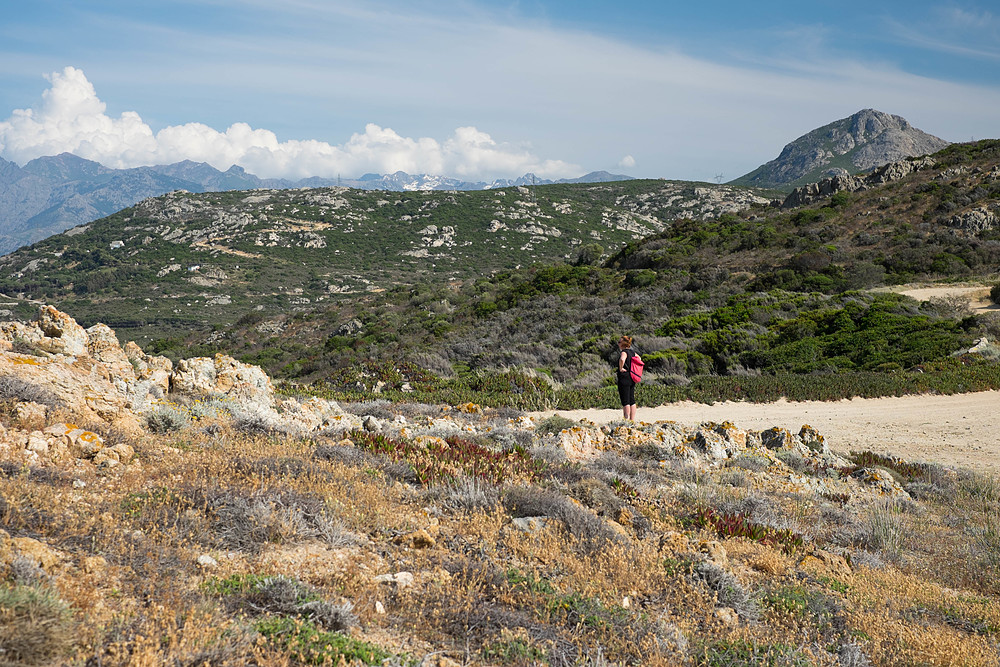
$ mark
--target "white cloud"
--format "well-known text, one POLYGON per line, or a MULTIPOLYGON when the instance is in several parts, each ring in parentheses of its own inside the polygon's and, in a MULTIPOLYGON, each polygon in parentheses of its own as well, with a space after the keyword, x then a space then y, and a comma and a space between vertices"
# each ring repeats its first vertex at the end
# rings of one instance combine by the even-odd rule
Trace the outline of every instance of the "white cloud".
POLYGON ((0 122, 0 155, 22 164, 37 157, 67 152, 113 167, 122 168, 190 160, 208 163, 222 171, 235 163, 262 177, 352 176, 367 172, 396 172, 443 174, 470 178, 520 175, 530 171, 545 177, 564 177, 582 174, 580 167, 560 160, 538 158, 526 148, 501 143, 474 127, 458 127, 447 140, 405 137, 390 129, 371 123, 341 146, 313 140, 280 141, 273 131, 254 128, 245 123, 234 123, 222 133, 200 122, 166 127, 155 133, 135 112, 125 112, 117 119, 106 115, 106 107, 81 69, 68 67, 47 77, 51 84, 38 109, 15 110, 7 120, 0 122))
POLYGON ((622 168, 626 168, 630 169, 636 167, 636 162, 635 158, 631 155, 626 155, 618 162, 618 166, 622 168))

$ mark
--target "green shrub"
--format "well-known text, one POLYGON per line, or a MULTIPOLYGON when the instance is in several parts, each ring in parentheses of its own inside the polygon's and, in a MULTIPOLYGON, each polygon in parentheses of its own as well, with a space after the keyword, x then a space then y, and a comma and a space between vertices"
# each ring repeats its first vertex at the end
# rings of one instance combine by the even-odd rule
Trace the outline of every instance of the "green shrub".
POLYGON ((161 405, 145 416, 145 421, 147 429, 153 433, 166 433, 179 431, 190 423, 190 416, 184 409, 171 405, 161 405))
POLYGON ((575 421, 556 414, 540 422, 535 428, 535 432, 540 435, 558 434, 563 430, 570 428, 576 425, 575 421))
POLYGON ((317 665, 337 664, 342 659, 348 664, 358 661, 366 665, 380 665, 394 655, 375 645, 355 639, 340 633, 324 631, 311 622, 285 616, 274 616, 259 621, 254 627, 266 639, 285 650, 289 651, 296 660, 304 664, 317 665))
POLYGON ((0 584, 0 659, 4 664, 31 665, 49 665, 58 663, 69 651, 74 641, 75 623, 69 606, 59 598, 55 592, 41 587, 20 585, 0 584))

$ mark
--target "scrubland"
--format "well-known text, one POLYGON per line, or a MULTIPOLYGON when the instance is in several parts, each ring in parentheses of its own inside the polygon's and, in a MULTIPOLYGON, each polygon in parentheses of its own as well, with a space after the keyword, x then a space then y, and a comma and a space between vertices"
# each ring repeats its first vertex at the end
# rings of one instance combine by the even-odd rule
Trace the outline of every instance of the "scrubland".
POLYGON ((558 417, 533 422, 516 411, 377 402, 344 405, 365 420, 365 428, 293 436, 218 412, 175 421, 159 417, 155 433, 98 427, 107 444, 127 443, 137 452, 133 463, 103 470, 77 458, 45 463, 8 450, 0 467, 1 584, 0 663, 35 665, 285 665, 310 664, 429 665, 996 665, 1000 627, 1000 482, 988 476, 861 451, 844 460, 749 450, 710 465, 692 442, 678 448, 655 444, 670 424, 580 424, 558 417), (567 438, 601 437, 602 447, 584 460, 567 461, 567 438))

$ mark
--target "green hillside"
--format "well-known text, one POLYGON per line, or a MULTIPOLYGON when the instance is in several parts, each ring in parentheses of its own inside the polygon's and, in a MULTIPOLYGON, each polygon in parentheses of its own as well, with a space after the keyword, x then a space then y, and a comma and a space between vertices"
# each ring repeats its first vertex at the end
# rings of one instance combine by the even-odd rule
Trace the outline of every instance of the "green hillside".
POLYGON ((205 329, 227 325, 248 313, 272 314, 310 311, 321 305, 403 285, 475 278, 531 264, 573 259, 586 247, 589 254, 615 250, 624 243, 660 231, 681 214, 704 218, 769 202, 759 191, 706 184, 654 180, 560 185, 468 192, 376 192, 337 188, 251 191, 195 194, 178 192, 147 200, 109 217, 49 238, 0 259, 0 293, 56 304, 88 324, 103 321, 126 335, 205 329))
POLYGON ((633 334, 651 372, 642 400, 793 395, 808 397, 961 390, 1000 384, 990 356, 969 357, 975 369, 954 355, 982 338, 997 339, 1000 322, 991 312, 974 315, 960 302, 936 300, 923 303, 885 291, 896 284, 961 280, 995 284, 1000 263, 1000 141, 954 145, 934 156, 938 165, 863 192, 843 193, 792 211, 764 205, 756 192, 651 180, 470 193, 368 193, 346 190, 279 191, 163 196, 93 224, 83 233, 59 235, 4 259, 0 290, 51 302, 89 324, 104 320, 151 351, 175 357, 225 352, 261 366, 276 377, 317 385, 333 392, 459 392, 498 390, 493 400, 515 386, 518 406, 549 381, 548 400, 574 404, 614 403, 607 358, 621 333, 633 334), (525 369, 549 380, 524 384, 507 369, 525 369), (742 206, 722 197, 744 196, 742 206))

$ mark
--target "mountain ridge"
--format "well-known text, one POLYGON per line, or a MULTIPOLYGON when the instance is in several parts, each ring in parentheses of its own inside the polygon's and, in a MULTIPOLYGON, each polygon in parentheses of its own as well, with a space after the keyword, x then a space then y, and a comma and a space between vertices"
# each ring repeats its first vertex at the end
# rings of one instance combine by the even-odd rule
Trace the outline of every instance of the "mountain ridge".
POLYGON ((913 127, 905 118, 872 109, 864 109, 848 117, 838 120, 815 129, 787 144, 777 158, 734 180, 729 184, 788 190, 835 176, 851 176, 891 162, 933 153, 946 147, 950 143, 913 127))
POLYGON ((187 160, 176 163, 123 169, 114 169, 69 153, 37 158, 21 166, 0 158, 0 255, 76 226, 105 217, 145 199, 177 190, 196 192, 345 186, 368 190, 402 191, 407 190, 480 190, 523 185, 628 180, 632 177, 604 172, 592 172, 576 179, 545 180, 528 173, 517 179, 499 179, 491 182, 463 180, 425 174, 410 174, 400 171, 393 174, 369 174, 357 179, 306 178, 297 181, 261 178, 236 165, 223 172, 208 164, 187 160))

